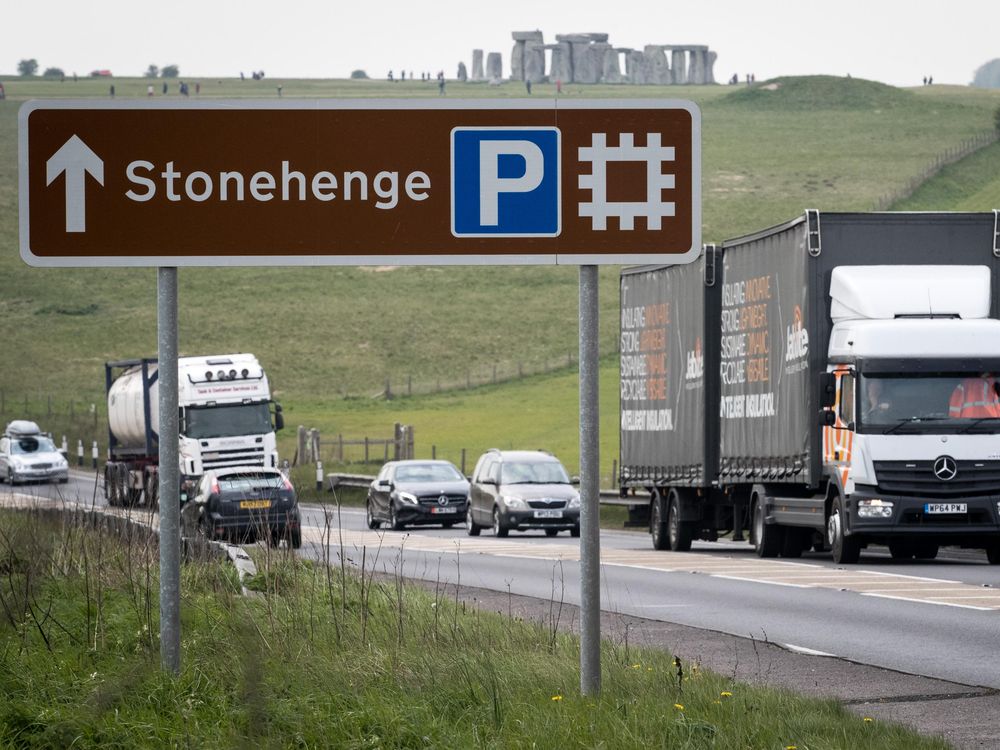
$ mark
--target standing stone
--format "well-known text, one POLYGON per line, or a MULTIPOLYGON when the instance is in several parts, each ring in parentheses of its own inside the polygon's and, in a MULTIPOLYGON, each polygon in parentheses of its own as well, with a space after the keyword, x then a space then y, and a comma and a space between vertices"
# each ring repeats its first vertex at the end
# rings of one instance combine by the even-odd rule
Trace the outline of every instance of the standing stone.
POLYGON ((619 56, 617 51, 607 43, 596 43, 594 46, 594 53, 600 57, 601 69, 600 68, 599 81, 606 83, 620 83, 622 79, 619 63, 619 56))
POLYGON ((643 51, 635 50, 630 50, 626 56, 626 66, 627 74, 631 83, 641 85, 650 83, 649 65, 643 51))
POLYGON ((647 66, 648 74, 648 78, 646 82, 652 84, 665 85, 673 82, 670 65, 668 63, 663 45, 647 45, 644 49, 643 55, 647 66))
POLYGON ((458 81, 464 83, 468 80, 468 76, 466 67, 464 62, 458 62, 457 77, 458 81))
POLYGON ((483 49, 474 49, 472 55, 472 81, 481 81, 484 79, 483 54, 483 49))
POLYGON ((491 82, 498 82, 502 80, 502 57, 500 52, 489 52, 486 57, 486 78, 491 82))
MULTIPOLYGON (((527 64, 526 57, 526 48, 528 44, 533 43, 544 44, 543 33, 539 30, 534 31, 520 32, 512 32, 512 37, 515 43, 512 50, 511 61, 511 80, 526 80, 526 75, 525 69, 527 64)), ((544 60, 541 68, 544 68, 544 60)))
POLYGON ((552 53, 550 65, 549 77, 553 82, 561 80, 563 84, 572 82, 572 56, 571 45, 566 42, 560 42, 553 45, 547 45, 547 47, 552 53))
POLYGON ((537 41, 529 41, 525 43, 524 58, 524 79, 533 83, 539 83, 545 81, 545 45, 537 41))
POLYGON ((695 85, 701 85, 704 83, 705 53, 705 48, 693 47, 690 50, 690 65, 688 73, 688 83, 695 85))
POLYGON ((717 53, 710 50, 706 53, 705 76, 705 84, 714 84, 716 83, 714 75, 714 65, 717 59, 717 53))
POLYGON ((686 48, 674 47, 672 53, 671 67, 673 71, 673 83, 679 85, 688 83, 686 64, 686 48))

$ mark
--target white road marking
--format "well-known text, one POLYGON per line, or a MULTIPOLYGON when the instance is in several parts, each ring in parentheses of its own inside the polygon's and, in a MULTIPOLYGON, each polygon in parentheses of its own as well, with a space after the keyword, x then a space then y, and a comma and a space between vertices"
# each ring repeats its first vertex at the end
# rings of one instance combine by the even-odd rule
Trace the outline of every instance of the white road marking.
POLYGON ((792 644, 780 644, 786 649, 800 654, 817 656, 837 658, 836 655, 829 653, 792 644))

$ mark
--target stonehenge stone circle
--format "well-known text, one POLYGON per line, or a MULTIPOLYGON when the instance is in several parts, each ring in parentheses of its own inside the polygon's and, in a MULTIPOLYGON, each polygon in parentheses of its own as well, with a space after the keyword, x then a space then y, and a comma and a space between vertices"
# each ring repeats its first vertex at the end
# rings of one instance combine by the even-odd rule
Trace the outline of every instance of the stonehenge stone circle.
MULTIPOLYGON (((513 46, 510 61, 510 81, 580 83, 618 83, 676 85, 703 85, 715 83, 714 70, 717 54, 705 45, 648 44, 641 49, 616 47, 611 44, 607 33, 556 34, 554 43, 545 44, 542 30, 512 32, 513 46)), ((485 72, 483 68, 483 51, 478 49, 473 51, 470 81, 498 81, 502 79, 502 56, 495 52, 487 54, 485 72)))

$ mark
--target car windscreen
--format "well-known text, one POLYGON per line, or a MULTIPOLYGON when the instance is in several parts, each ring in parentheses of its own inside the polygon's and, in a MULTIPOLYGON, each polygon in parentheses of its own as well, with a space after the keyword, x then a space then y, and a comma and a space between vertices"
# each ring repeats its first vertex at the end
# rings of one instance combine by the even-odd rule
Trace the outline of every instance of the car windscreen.
POLYGON ((443 482, 460 481, 465 479, 457 469, 449 464, 429 464, 411 464, 397 467, 395 474, 395 481, 416 483, 425 482, 443 482))
POLYGON ((207 407, 187 407, 185 414, 185 433, 187 437, 198 439, 265 434, 272 431, 271 419, 268 404, 263 403, 226 405, 207 407))
POLYGON ((522 483, 545 484, 568 484, 570 480, 563 466, 557 461, 514 462, 508 461, 503 463, 501 477, 501 484, 518 484, 522 483))
POLYGON ((37 436, 39 437, 24 437, 11 440, 11 453, 20 455, 29 454, 51 452, 56 452, 55 444, 47 437, 37 436))
POLYGON ((283 476, 276 474, 239 474, 221 476, 217 478, 218 485, 221 492, 246 492, 254 490, 277 489, 284 489, 285 485, 283 476))

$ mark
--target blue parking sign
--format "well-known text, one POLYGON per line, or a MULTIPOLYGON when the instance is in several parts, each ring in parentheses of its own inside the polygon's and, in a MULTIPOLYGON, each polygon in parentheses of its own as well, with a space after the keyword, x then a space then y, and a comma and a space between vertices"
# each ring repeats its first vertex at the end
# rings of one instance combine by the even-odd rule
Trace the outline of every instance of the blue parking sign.
POLYGON ((561 229, 560 194, 560 130, 552 127, 493 128, 487 127, 457 127, 452 130, 451 157, 452 230, 453 236, 548 237, 559 236, 561 229))

